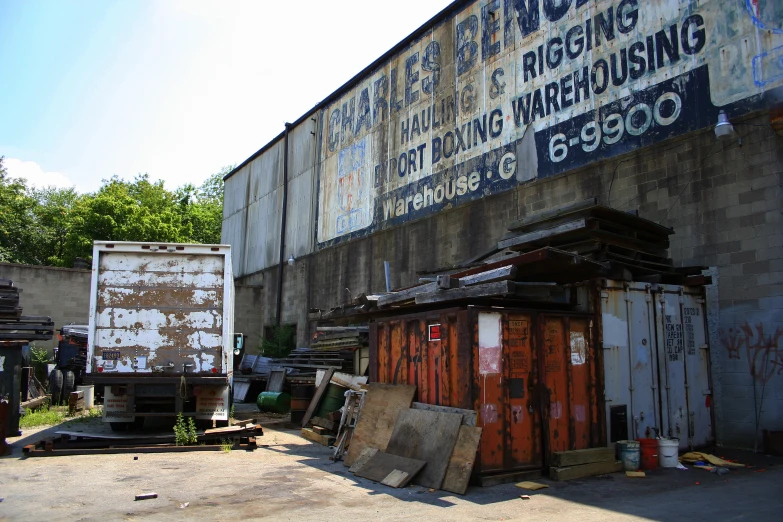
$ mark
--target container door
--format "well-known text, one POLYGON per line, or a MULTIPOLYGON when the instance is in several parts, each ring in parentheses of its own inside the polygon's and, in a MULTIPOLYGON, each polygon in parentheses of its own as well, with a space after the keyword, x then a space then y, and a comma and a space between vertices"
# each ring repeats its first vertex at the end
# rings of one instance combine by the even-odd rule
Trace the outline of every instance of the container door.
POLYGON ((508 426, 508 417, 504 413, 508 404, 504 387, 506 380, 503 375, 504 367, 502 354, 503 338, 501 313, 479 312, 477 316, 476 343, 475 359, 477 363, 476 377, 479 391, 478 404, 478 424, 483 428, 479 453, 480 457, 480 469, 482 473, 505 470, 506 443, 508 426))
POLYGON ((661 428, 659 406, 657 369, 658 365, 655 343, 655 331, 652 295, 649 284, 607 281, 602 293, 602 326, 607 430, 609 442, 620 440, 655 437, 661 428))
POLYGON ((713 442, 712 407, 712 393, 709 366, 710 356, 706 333, 706 316, 705 301, 702 294, 684 293, 682 313, 684 325, 685 347, 685 352, 688 386, 688 401, 691 418, 690 432, 692 437, 691 446, 702 446, 713 442))
POLYGON ((661 372, 660 395, 661 401, 663 436, 680 439, 680 448, 687 448, 689 436, 689 414, 686 391, 686 374, 684 348, 684 327, 681 312, 680 294, 659 289, 655 291, 657 348, 658 362, 661 372))
POLYGON ((659 367, 662 374, 660 395, 662 406, 664 435, 680 439, 680 449, 686 449, 705 444, 712 440, 711 403, 711 391, 709 379, 709 354, 705 340, 703 299, 697 295, 686 295, 682 286, 662 285, 655 293, 659 367))
POLYGON ((505 411, 506 423, 508 427, 506 446, 509 450, 507 457, 511 468, 540 467, 542 463, 541 438, 540 428, 541 424, 539 407, 534 397, 534 392, 537 386, 536 358, 532 349, 531 337, 534 330, 531 323, 531 316, 527 314, 509 314, 504 316, 504 344, 507 348, 505 362, 506 398, 508 406, 505 411))
POLYGON ((544 398, 542 406, 544 433, 548 453, 588 448, 598 443, 596 377, 591 338, 591 318, 554 316, 541 316, 540 327, 541 350, 543 351, 543 392, 544 398))

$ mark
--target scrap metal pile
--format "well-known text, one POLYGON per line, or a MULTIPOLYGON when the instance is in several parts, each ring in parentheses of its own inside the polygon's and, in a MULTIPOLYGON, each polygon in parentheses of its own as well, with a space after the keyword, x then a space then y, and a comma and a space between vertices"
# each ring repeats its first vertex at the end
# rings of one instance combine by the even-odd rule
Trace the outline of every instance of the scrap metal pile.
POLYGON ((19 300, 20 289, 14 286, 13 281, 6 279, 0 279, 0 341, 21 342, 39 340, 50 340, 54 334, 54 323, 50 317, 38 316, 23 316, 19 300))
POLYGON ((599 277, 617 280, 684 285, 710 285, 710 277, 702 275, 704 267, 677 267, 668 255, 669 237, 675 231, 637 215, 598 205, 595 198, 555 209, 531 215, 512 223, 508 228, 509 232, 492 249, 455 267, 446 267, 423 273, 419 284, 387 293, 372 295, 360 294, 352 303, 327 310, 311 310, 309 316, 311 320, 333 321, 338 325, 341 318, 350 318, 365 314, 386 313, 391 309, 403 307, 424 308, 469 301, 474 304, 509 305, 568 307, 574 303, 574 295, 568 287, 599 277))

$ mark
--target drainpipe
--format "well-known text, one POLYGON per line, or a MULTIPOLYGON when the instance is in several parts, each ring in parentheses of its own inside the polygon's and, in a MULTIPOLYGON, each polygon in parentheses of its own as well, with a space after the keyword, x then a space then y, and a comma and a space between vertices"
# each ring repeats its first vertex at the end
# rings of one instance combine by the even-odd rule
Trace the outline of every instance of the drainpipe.
POLYGON ((287 207, 288 172, 289 140, 289 132, 291 124, 286 122, 285 124, 284 141, 283 185, 282 213, 279 257, 276 314, 276 324, 279 328, 281 324, 282 295, 283 285, 283 272, 285 245, 287 207))

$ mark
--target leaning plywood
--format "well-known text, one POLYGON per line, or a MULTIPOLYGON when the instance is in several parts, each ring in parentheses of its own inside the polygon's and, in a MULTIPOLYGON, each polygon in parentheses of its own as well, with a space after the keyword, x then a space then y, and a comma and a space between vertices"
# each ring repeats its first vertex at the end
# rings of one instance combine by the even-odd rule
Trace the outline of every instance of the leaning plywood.
POLYGON ((375 448, 385 451, 395 426, 400 411, 406 410, 410 407, 417 388, 412 385, 398 385, 371 383, 368 388, 351 441, 349 448, 344 460, 344 464, 350 467, 366 448, 375 448))
POLYGON ((429 410, 430 411, 461 414, 463 417, 462 424, 468 426, 476 426, 477 418, 477 414, 475 410, 470 410, 444 406, 427 404, 418 402, 414 402, 411 407, 413 409, 429 410))
POLYGON ((448 466, 450 457, 457 439, 463 415, 452 413, 444 413, 414 409, 408 409, 400 412, 392 435, 385 452, 405 457, 424 461, 428 464, 415 479, 415 483, 428 488, 440 489, 448 466))
POLYGON ((472 472, 476 457, 482 431, 482 427, 460 426, 458 437, 449 461, 446 473, 441 489, 459 494, 465 494, 472 472))
POLYGON ((356 471, 356 475, 376 482, 380 482, 393 487, 404 487, 427 463, 421 460, 412 459, 379 451, 372 456, 360 469, 356 471))

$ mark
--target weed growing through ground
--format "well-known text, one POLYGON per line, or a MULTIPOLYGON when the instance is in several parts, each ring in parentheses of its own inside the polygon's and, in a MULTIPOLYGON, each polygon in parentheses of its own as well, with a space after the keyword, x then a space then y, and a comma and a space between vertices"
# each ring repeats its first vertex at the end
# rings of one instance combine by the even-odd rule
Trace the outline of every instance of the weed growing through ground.
POLYGON ((27 429, 42 426, 56 425, 62 423, 65 419, 65 412, 62 407, 50 407, 48 404, 34 410, 26 409, 24 414, 20 420, 20 428, 27 429))
POLYGON ((222 451, 227 453, 231 451, 233 446, 233 442, 229 439, 222 439, 221 442, 221 447, 222 451))
POLYGON ((198 435, 193 417, 188 417, 186 422, 182 414, 183 413, 178 413, 173 429, 175 434, 175 444, 180 446, 196 444, 198 441, 198 435))

